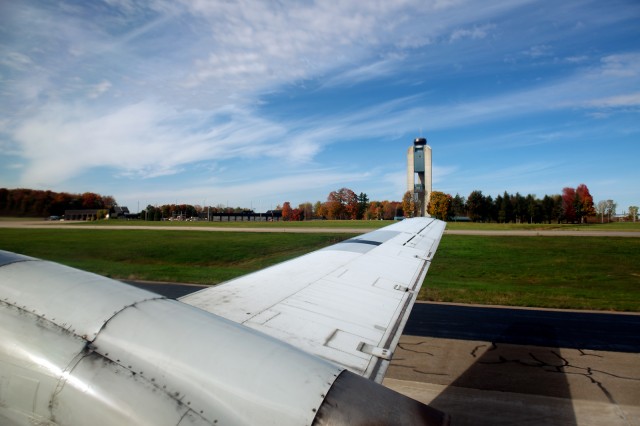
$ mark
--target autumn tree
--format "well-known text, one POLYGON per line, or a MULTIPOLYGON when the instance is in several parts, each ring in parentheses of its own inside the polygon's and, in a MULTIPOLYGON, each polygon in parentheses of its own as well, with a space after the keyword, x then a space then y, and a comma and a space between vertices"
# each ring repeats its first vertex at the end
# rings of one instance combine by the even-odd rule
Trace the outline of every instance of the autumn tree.
POLYGON ((427 210, 430 215, 435 217, 441 220, 446 220, 452 217, 453 213, 452 206, 452 196, 439 191, 433 191, 430 196, 428 205, 427 210))
POLYGON ((416 212, 415 211, 415 204, 413 201, 413 194, 411 191, 407 191, 404 195, 402 201, 402 205, 405 216, 406 217, 414 217, 416 212))
POLYGON ((347 215, 347 218, 354 220, 358 218, 359 208, 359 201, 358 197, 351 189, 344 188, 340 191, 344 191, 342 197, 343 195, 343 202, 345 206, 345 211, 347 215))
POLYGON ((572 222, 572 223, 576 221, 576 192, 574 188, 568 187, 564 187, 562 193, 562 200, 563 218, 568 222, 572 222))
POLYGON ((576 222, 583 223, 586 217, 596 215, 596 211, 593 200, 588 188, 585 184, 580 184, 576 189, 568 187, 563 188, 562 197, 562 202, 563 218, 568 222, 576 222))
POLYGON ((327 212, 330 219, 356 219, 358 212, 358 198, 354 192, 347 188, 341 188, 340 190, 331 192, 327 198, 327 212))
POLYGON ((327 218, 331 220, 340 219, 344 214, 344 207, 340 201, 333 191, 329 196, 325 204, 326 214, 327 218))
POLYGON ((378 220, 382 219, 383 211, 382 207, 382 203, 377 201, 372 201, 369 206, 368 210, 367 211, 366 217, 371 220, 378 220))
POLYGON ((313 217, 313 206, 310 202, 306 202, 299 205, 298 209, 300 210, 301 214, 301 220, 311 220, 313 217))
POLYGON ((104 203, 101 196, 95 193, 86 192, 81 195, 81 205, 83 209, 100 209, 104 208, 104 203))
POLYGON ((594 216, 596 213, 593 198, 590 193, 588 187, 584 184, 580 184, 575 191, 576 193, 575 208, 577 215, 578 220, 582 223, 586 217, 590 216, 594 216))
POLYGON ((0 188, 0 214, 4 215, 33 217, 62 216, 66 210, 89 209, 99 209, 108 208, 116 203, 112 196, 102 196, 98 194, 88 192, 84 194, 72 194, 63 192, 59 193, 48 190, 36 190, 20 188, 14 189, 0 188))
POLYGON ((314 208, 314 213, 316 217, 325 218, 329 217, 328 216, 328 210, 327 203, 322 203, 319 201, 315 203, 314 208))
POLYGON ((382 219, 387 220, 391 220, 398 216, 402 215, 402 208, 401 203, 393 201, 388 201, 386 200, 381 202, 382 214, 382 219))
POLYGON ((285 201, 282 207, 282 220, 284 221, 288 221, 292 220, 292 209, 289 201, 285 201))
POLYGON ((302 219, 302 210, 298 209, 300 208, 294 208, 296 209, 292 209, 289 221, 301 221, 302 219))
POLYGON ((114 197, 109 195, 105 196, 102 196, 103 205, 105 209, 109 209, 110 211, 113 207, 117 206, 117 204, 114 197))

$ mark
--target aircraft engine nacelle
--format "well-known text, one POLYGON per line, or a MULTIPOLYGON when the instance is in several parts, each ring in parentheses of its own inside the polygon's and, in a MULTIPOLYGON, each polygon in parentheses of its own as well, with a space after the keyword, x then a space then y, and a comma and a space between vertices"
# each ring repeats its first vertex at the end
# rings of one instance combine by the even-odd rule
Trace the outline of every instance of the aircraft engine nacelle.
POLYGON ((420 422, 440 424, 445 418, 437 411, 268 336, 194 307, 109 279, 56 264, 0 251, 0 425, 110 425, 131 424, 168 425, 258 425, 365 424, 415 424, 420 422))

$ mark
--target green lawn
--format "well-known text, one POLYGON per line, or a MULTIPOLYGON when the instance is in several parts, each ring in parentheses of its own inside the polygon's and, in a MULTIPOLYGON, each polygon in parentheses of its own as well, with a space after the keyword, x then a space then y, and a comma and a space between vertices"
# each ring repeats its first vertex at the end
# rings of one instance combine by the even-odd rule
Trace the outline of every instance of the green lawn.
MULTIPOLYGON (((362 229, 364 233, 369 229, 377 229, 393 223, 395 221, 385 220, 318 220, 295 222, 278 221, 274 222, 236 221, 209 222, 203 221, 196 222, 174 221, 110 220, 100 220, 98 221, 84 222, 80 221, 56 222, 56 224, 95 225, 107 227, 114 226, 143 226, 166 227, 214 227, 237 228, 272 228, 276 229, 297 228, 349 228, 362 229)), ((601 224, 597 223, 593 224, 512 224, 457 222, 447 222, 447 229, 454 230, 529 230, 533 231, 544 230, 577 230, 600 231, 629 231, 640 232, 640 222, 617 222, 601 224)), ((0 217, 0 221, 12 221, 39 220, 39 219, 0 217)))
POLYGON ((442 239, 419 299, 437 301, 559 308, 594 309, 629 311, 640 311, 640 238, 574 237, 500 237, 447 235, 442 239))
POLYGON ((592 224, 533 224, 524 223, 520 224, 509 223, 505 224, 493 223, 452 222, 447 222, 447 229, 452 230, 529 230, 533 231, 544 230, 563 230, 572 231, 576 230, 595 231, 627 231, 640 232, 640 222, 615 222, 602 224, 598 223, 592 224))
MULTIPOLYGON (((444 235, 419 299, 451 302, 626 311, 640 311, 640 238, 570 237, 533 237, 444 235)), ((28 229, 0 228, 0 248, 55 261, 115 278, 213 284, 289 259, 347 238, 348 234, 311 233, 307 234, 277 233, 191 232, 126 230, 28 229)))
POLYGON ((155 230, 131 230, 23 229, 0 229, 0 249, 12 251, 61 263, 114 278, 191 283, 214 284, 290 259, 350 237, 350 234, 315 234, 200 232, 182 232, 155 230))

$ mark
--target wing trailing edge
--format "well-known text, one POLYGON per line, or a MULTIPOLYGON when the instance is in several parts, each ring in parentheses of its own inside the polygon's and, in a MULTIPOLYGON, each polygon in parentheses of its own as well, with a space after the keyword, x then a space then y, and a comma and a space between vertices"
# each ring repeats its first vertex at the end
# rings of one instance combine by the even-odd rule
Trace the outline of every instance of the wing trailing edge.
POLYGON ((183 297, 181 301, 270 335, 308 352, 321 357, 362 376, 381 383, 445 229, 445 222, 430 218, 412 218, 350 239, 292 260, 183 297))

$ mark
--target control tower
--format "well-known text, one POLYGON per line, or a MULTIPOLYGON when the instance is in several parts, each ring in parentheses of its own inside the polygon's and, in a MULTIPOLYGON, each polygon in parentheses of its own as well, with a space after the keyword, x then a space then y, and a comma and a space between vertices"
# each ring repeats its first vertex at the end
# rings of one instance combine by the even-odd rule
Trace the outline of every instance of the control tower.
POLYGON ((407 190, 413 194, 413 198, 417 208, 417 216, 426 216, 427 206, 432 190, 432 151, 425 138, 416 138, 412 146, 408 148, 407 159, 407 190))

